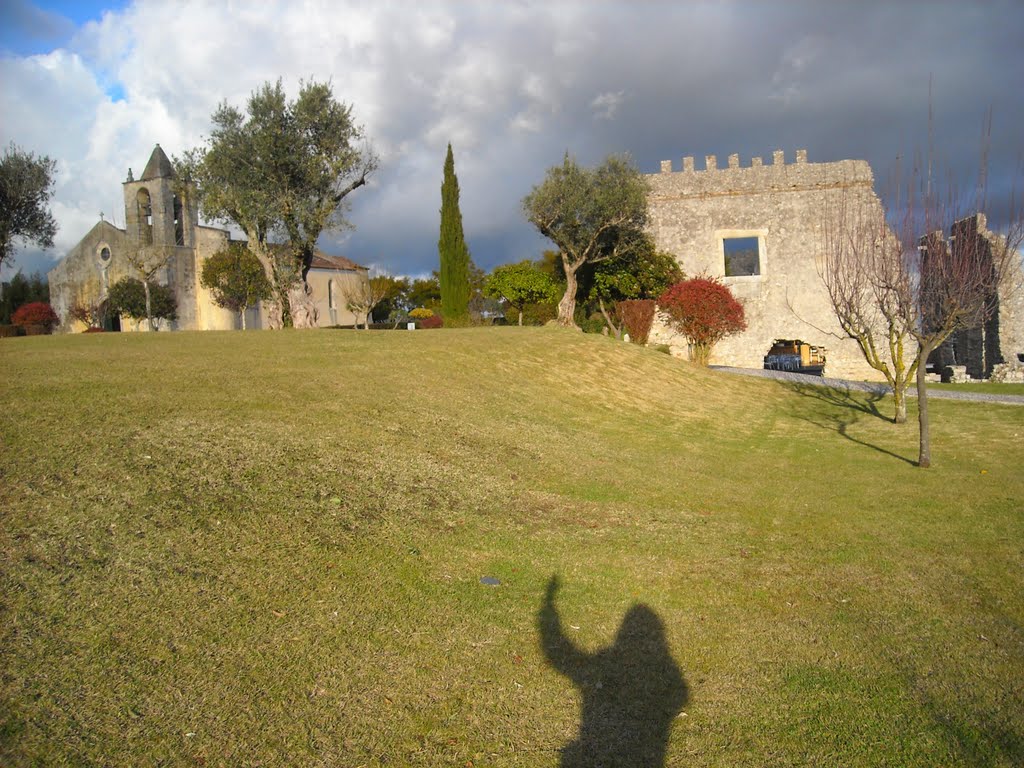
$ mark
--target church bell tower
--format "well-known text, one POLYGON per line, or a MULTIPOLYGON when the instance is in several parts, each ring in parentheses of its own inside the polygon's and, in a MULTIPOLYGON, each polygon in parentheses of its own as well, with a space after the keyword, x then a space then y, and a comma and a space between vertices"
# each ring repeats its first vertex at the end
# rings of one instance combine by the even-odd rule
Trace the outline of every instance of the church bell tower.
POLYGON ((158 143, 154 149, 140 178, 134 179, 129 170, 129 178, 123 185, 126 228, 129 239, 143 246, 178 246, 195 247, 194 229, 198 219, 195 202, 186 203, 175 192, 175 174, 172 164, 158 143))

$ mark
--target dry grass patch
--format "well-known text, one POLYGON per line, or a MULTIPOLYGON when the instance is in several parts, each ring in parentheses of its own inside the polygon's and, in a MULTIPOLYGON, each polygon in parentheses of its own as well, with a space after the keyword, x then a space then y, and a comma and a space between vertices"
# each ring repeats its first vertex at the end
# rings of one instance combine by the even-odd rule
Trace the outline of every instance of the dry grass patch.
MULTIPOLYGON (((579 735, 581 691, 552 669, 539 644, 538 615, 550 575, 562 576, 558 605, 566 632, 588 653, 610 646, 630 608, 643 603, 655 611, 690 698, 669 733, 665 765, 765 765, 1019 764, 1024 757, 1024 622, 1020 450, 1024 408, 933 401, 934 470, 916 470, 914 430, 885 422, 890 403, 858 394, 797 392, 777 384, 699 370, 650 350, 555 330, 507 329, 408 333, 323 332, 118 335, 17 339, 1 345, 0 438, 3 444, 0 543, 0 755, 5 765, 557 765, 560 748, 579 735), (501 587, 482 586, 480 576, 498 577, 501 587)), ((626 658, 642 676, 644 658, 626 658)))

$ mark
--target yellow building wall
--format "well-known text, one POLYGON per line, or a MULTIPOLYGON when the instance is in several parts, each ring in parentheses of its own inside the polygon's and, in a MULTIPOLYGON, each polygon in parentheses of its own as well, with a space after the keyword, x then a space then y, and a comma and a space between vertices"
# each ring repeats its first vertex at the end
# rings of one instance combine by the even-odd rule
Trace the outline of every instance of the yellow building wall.
POLYGON ((361 291, 368 284, 368 274, 366 269, 346 270, 311 269, 307 275, 307 283, 311 289, 311 294, 317 314, 317 324, 320 328, 335 325, 350 326, 363 323, 365 318, 361 315, 357 317, 347 306, 349 298, 361 291))

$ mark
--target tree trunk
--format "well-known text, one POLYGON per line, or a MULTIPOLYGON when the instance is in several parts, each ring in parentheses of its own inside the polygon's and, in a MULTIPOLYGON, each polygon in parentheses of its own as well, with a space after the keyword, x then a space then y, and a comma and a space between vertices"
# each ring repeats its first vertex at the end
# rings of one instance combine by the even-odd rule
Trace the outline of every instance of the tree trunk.
POLYGON ((278 308, 280 315, 280 326, 283 328, 289 328, 293 327, 293 320, 291 310, 290 301, 287 288, 278 286, 276 291, 277 297, 278 308))
POLYGON ((292 326, 296 328, 305 328, 316 327, 318 315, 312 296, 312 290, 308 284, 303 281, 292 287, 288 293, 289 311, 292 326))
POLYGON ((151 303, 150 288, 148 280, 143 280, 144 293, 145 297, 145 305, 147 324, 150 331, 154 331, 154 326, 151 311, 151 303))
POLYGON ((906 382, 893 386, 893 390, 895 409, 895 414, 893 420, 894 424, 902 424, 906 422, 907 418, 906 393, 906 382))
POLYGON ((244 332, 246 329, 246 319, 245 317, 247 308, 243 307, 240 311, 241 328, 244 332))
POLYGON ((599 308, 608 326, 615 335, 616 340, 621 340, 622 328, 620 327, 616 327, 613 322, 603 303, 603 298, 599 298, 599 308))
POLYGON ((518 326, 521 327, 523 326, 523 311, 521 307, 518 312, 518 326))
POLYGON ((927 400, 926 367, 924 363, 932 350, 923 347, 920 352, 920 363, 917 370, 916 377, 919 419, 919 453, 918 466, 924 468, 930 467, 930 445, 929 422, 927 400))
POLYGON ((558 324, 568 327, 577 327, 574 320, 576 301, 577 285, 576 270, 565 263, 565 270, 567 286, 564 294, 558 305, 558 324))
POLYGON ((708 367, 711 351, 711 345, 700 343, 693 343, 693 361, 698 365, 702 367, 708 367))
POLYGON ((282 284, 282 278, 278 271, 275 258, 268 250, 266 244, 256 230, 247 230, 248 247, 261 263, 272 287, 273 298, 265 309, 267 313, 267 325, 274 330, 284 327, 291 327, 292 322, 287 290, 282 284))

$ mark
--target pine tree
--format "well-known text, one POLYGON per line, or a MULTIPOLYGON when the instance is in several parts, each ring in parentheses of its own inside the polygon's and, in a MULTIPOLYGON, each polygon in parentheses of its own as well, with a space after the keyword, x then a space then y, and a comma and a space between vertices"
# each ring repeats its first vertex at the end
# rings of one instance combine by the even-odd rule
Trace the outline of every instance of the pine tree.
POLYGON ((469 303, 470 293, 469 274, 470 254, 464 238, 459 202, 459 188, 454 166, 452 149, 449 142, 444 169, 444 178, 441 189, 442 203, 440 213, 440 237, 439 241, 441 304, 441 312, 446 326, 466 325, 469 320, 469 303))

